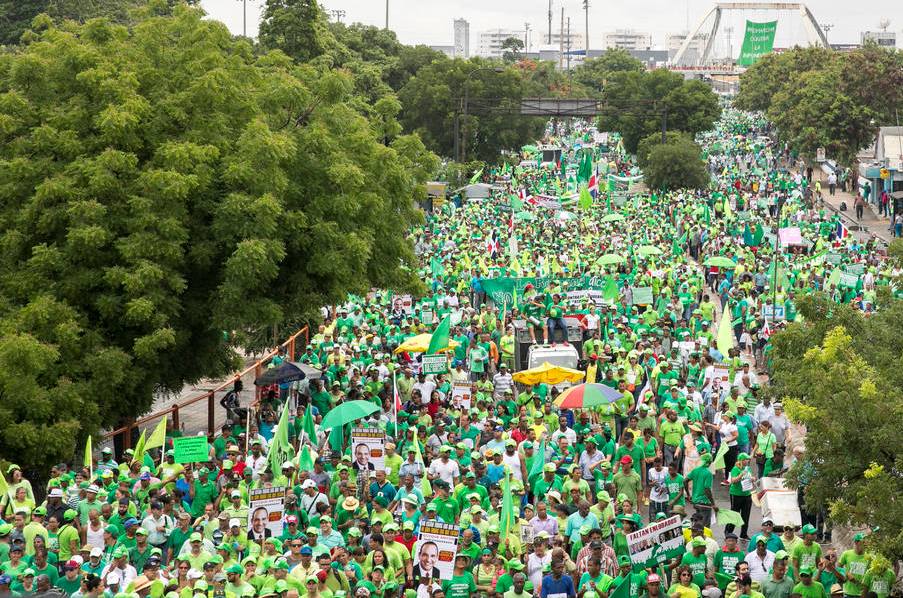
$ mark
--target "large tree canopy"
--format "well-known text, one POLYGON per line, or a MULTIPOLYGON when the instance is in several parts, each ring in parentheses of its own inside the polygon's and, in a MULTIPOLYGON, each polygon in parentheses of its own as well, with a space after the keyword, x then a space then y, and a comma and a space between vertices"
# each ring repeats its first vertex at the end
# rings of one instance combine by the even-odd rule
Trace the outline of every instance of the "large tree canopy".
POLYGON ((651 71, 640 71, 624 70, 611 73, 602 92, 605 105, 598 124, 602 130, 618 131, 623 135, 625 148, 631 153, 636 152, 640 140, 656 131, 661 131, 664 116, 667 129, 686 132, 692 135, 710 129, 721 113, 718 99, 709 86, 698 80, 685 80, 682 75, 663 69, 651 71))
POLYGON ((187 381, 224 372, 235 363, 221 332, 311 316, 315 309, 376 285, 399 288, 413 285, 413 252, 403 234, 418 217, 412 203, 437 163, 416 137, 395 136, 397 105, 381 106, 382 113, 369 122, 354 107, 348 75, 297 63, 278 52, 257 56, 247 41, 235 41, 222 23, 204 20, 202 11, 182 6, 171 16, 150 16, 129 28, 98 20, 55 27, 45 19, 18 51, 0 55, 0 221, 0 425, 8 432, 0 438, 0 452, 41 468, 72 455, 76 437, 149 409, 155 388, 179 389, 187 381))

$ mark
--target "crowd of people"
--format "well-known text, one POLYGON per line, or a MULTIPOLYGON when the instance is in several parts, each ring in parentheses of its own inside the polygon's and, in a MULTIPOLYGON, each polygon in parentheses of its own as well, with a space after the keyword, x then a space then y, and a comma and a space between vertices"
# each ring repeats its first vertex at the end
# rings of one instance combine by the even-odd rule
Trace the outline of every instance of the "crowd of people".
POLYGON ((592 128, 551 129, 545 141, 564 148, 560 164, 495 168, 483 175, 499 189, 487 200, 448 202, 411 233, 427 291, 409 302, 385 290, 351 298, 326 318, 295 359, 323 372, 318 379, 268 388, 250 416, 239 407, 240 384, 228 402, 228 421, 209 443, 207 462, 177 464, 168 437, 161 454, 102 451, 85 467, 56 465, 45 488, 34 488, 15 464, 5 471, 8 489, 0 502, 0 597, 57 594, 83 598, 150 596, 157 598, 321 597, 442 598, 494 597, 755 598, 887 597, 895 579, 892 564, 867 550, 867 533, 857 534, 853 547, 837 555, 822 517, 802 509, 802 525, 777 527, 767 517, 752 531, 752 496, 761 477, 780 476, 792 460, 805 459, 804 442, 761 386, 767 379, 770 334, 798 317, 797 298, 817 290, 865 311, 873 309, 876 289, 895 276, 873 240, 861 242, 815 203, 804 172, 787 168, 787 152, 769 139, 764 120, 728 108, 715 130, 700 137, 712 177, 710 190, 644 194, 600 189, 591 206, 559 211, 533 198, 559 191, 588 153, 595 173, 637 174, 630 158, 592 143, 592 128), (560 343, 562 319, 580 322, 579 363, 585 382, 605 385, 621 394, 612 404, 576 410, 554 406, 564 385, 515 383, 515 322, 526 321, 534 343, 560 343), (353 425, 385 431, 384 466, 377 468, 350 441, 347 430, 305 429, 306 414, 317 424, 335 407, 352 400, 374 401, 381 409, 353 425), (681 552, 651 566, 631 558, 630 533, 678 516, 681 552), (448 318, 447 374, 424 374, 420 352, 396 350, 418 334, 430 334, 448 318), (269 533, 265 514, 248 513, 252 489, 287 487, 280 534, 269 533), (268 456, 286 400, 295 455, 275 468, 268 456), (454 553, 417 539, 425 521, 455 526, 460 532, 454 553), (515 292, 498 302, 486 290, 499 278, 512 278, 515 292), (569 286, 580 277, 602 280, 600 294, 569 286), (453 401, 452 386, 470 384, 469 404, 453 401), (634 291, 652 290, 651 304, 634 302, 634 291), (725 526, 717 522, 722 509, 740 516, 725 526), (301 466, 305 446, 313 464, 301 466), (729 339, 719 333, 729 317, 729 339))

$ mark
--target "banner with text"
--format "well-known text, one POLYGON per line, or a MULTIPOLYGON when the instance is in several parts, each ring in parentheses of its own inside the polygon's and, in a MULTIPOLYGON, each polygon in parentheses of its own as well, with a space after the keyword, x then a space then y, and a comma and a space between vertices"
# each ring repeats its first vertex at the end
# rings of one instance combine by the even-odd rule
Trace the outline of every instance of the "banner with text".
POLYGON ((248 529, 248 539, 261 541, 267 538, 276 537, 282 534, 286 486, 267 488, 258 488, 249 490, 248 529))
POLYGON ((685 553, 684 540, 681 517, 675 516, 670 518, 650 524, 646 527, 635 532, 628 534, 626 538, 631 561, 634 570, 641 570, 650 567, 655 567, 669 559, 685 553))
POLYGON ((775 35, 777 26, 777 21, 758 23, 747 20, 745 34, 737 64, 743 66, 750 66, 759 60, 762 56, 771 52, 773 48, 775 35))

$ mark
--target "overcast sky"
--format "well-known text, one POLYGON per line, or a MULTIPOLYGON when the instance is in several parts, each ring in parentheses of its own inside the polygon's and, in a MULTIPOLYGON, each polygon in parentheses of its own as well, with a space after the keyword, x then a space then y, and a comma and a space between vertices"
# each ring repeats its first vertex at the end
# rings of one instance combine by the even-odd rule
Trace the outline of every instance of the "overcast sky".
MULTIPOLYGON (((320 2, 327 10, 344 11, 343 21, 381 26, 385 24, 386 1, 389 1, 389 24, 402 42, 407 44, 452 45, 453 19, 461 17, 469 21, 471 34, 470 44, 472 53, 478 44, 477 36, 480 31, 497 28, 513 28, 523 30, 525 23, 540 34, 547 31, 548 0, 326 0, 320 2)), ((589 23, 591 48, 602 48, 602 32, 626 28, 652 33, 654 45, 663 44, 666 33, 679 33, 696 24, 715 4, 713 0, 590 0, 589 23)), ((831 43, 859 42, 860 31, 877 29, 882 18, 891 20, 889 29, 898 31, 898 47, 903 36, 903 0, 810 0, 807 4, 820 24, 833 24, 828 36, 831 43)), ((779 22, 775 47, 786 47, 796 43, 805 44, 805 32, 798 14, 789 12, 769 13, 762 11, 723 17, 720 44, 727 48, 725 26, 733 26, 731 45, 736 56, 743 34, 744 20, 771 21, 777 13, 779 22)), ((242 0, 202 0, 202 5, 211 17, 223 21, 233 33, 242 33, 242 0)), ((552 0, 554 17, 553 30, 558 31, 562 5, 570 18, 572 30, 584 31, 583 0, 552 0)), ((256 37, 258 21, 266 0, 247 0, 247 33, 256 37)), ((531 34, 531 45, 542 42, 531 34)))

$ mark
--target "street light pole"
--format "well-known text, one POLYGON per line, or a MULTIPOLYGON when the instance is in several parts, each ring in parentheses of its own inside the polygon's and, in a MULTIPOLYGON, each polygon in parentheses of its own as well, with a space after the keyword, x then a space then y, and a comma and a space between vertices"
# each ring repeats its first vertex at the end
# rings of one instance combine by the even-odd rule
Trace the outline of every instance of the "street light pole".
POLYGON ((776 211, 775 228, 774 232, 775 236, 775 241, 773 261, 772 299, 772 314, 771 321, 772 326, 776 325, 776 305, 777 283, 779 248, 779 235, 781 214, 783 205, 783 198, 779 196, 777 203, 776 211))
POLYGON ((389 28, 389 0, 386 0, 385 7, 385 29, 388 30, 389 28))

